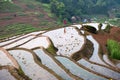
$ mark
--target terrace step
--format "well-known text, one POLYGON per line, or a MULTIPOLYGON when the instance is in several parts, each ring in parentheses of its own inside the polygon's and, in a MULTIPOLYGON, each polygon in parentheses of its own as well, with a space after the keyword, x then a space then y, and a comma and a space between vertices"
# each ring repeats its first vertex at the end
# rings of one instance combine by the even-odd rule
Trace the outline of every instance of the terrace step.
POLYGON ((19 47, 19 48, 23 48, 32 49, 36 47, 41 47, 48 48, 48 47, 50 44, 50 40, 47 38, 49 37, 39 36, 26 43, 20 46, 19 47))
POLYGON ((1 42, 0 45, 1 47, 9 45, 15 42, 28 37, 31 35, 26 34, 28 35, 25 35, 18 37, 5 41, 1 42))
POLYGON ((118 70, 119 70, 120 73, 120 67, 114 64, 108 57, 108 55, 103 55, 103 59, 109 66, 114 68, 118 70))
POLYGON ((91 36, 93 35, 88 35, 87 38, 89 40, 93 43, 94 50, 92 55, 89 60, 96 63, 107 66, 108 66, 110 65, 106 64, 102 58, 101 56, 100 58, 99 49, 99 43, 91 36))
POLYGON ((71 73, 85 80, 106 80, 108 79, 100 76, 99 76, 96 74, 90 72, 81 67, 74 62, 69 59, 65 57, 56 56, 55 58, 63 64, 71 73))
POLYGON ((118 80, 120 80, 120 73, 106 67, 95 64, 91 63, 88 61, 84 59, 82 59, 78 61, 78 63, 91 70, 99 74, 112 78, 118 80))
POLYGON ((85 42, 85 40, 84 36, 79 33, 75 28, 76 27, 67 27, 58 29, 55 30, 49 31, 41 35, 47 36, 51 39, 55 47, 58 49, 57 54, 57 55, 61 55, 65 56, 70 57, 75 53, 81 50, 85 42))
POLYGON ((3 48, 8 49, 22 45, 31 40, 35 38, 34 36, 29 36, 23 39, 21 39, 10 44, 3 47, 3 48))
POLYGON ((13 76, 12 76, 10 72, 6 69, 2 69, 1 71, 0 69, 0 80, 18 80, 13 76))
POLYGON ((11 59, 7 56, 7 52, 6 54, 0 47, 0 66, 7 66, 5 65, 15 66, 11 59))
POLYGON ((18 62, 21 68, 26 75, 33 80, 57 80, 59 79, 45 69, 35 62, 34 58, 31 52, 28 51, 23 49, 24 50, 18 49, 14 50, 10 50, 9 52, 18 62))
POLYGON ((65 70, 61 68, 60 65, 58 65, 54 59, 46 52, 42 49, 37 49, 33 51, 37 54, 36 55, 41 59, 43 65, 47 66, 49 69, 53 70, 56 74, 60 76, 65 80, 74 80, 69 74, 64 71, 65 70))
POLYGON ((21 40, 30 36, 36 36, 41 34, 45 32, 46 31, 37 31, 39 32, 34 32, 24 35, 15 36, 11 38, 10 38, 7 40, 1 42, 0 45, 1 47, 9 45, 17 41, 21 40))
MULTIPOLYGON (((97 29, 98 30, 99 30, 99 26, 98 28, 99 23, 87 23, 82 25, 88 25, 93 27, 97 29)), ((107 24, 104 23, 104 25, 103 23, 101 29, 104 30, 106 28, 107 24)))

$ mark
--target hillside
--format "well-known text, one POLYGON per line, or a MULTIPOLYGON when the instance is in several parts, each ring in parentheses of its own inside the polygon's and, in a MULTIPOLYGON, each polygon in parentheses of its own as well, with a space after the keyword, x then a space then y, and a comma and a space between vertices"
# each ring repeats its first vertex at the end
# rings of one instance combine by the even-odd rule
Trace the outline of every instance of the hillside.
POLYGON ((17 35, 24 34, 34 31, 50 29, 58 27, 61 25, 61 22, 57 21, 57 18, 53 16, 53 15, 50 11, 50 5, 41 3, 36 1, 37 0, 30 0, 32 1, 26 0, 22 0, 24 1, 18 0, 13 0, 13 2, 7 2, 9 1, 5 2, 1 2, 2 5, 0 5, 0 28, 1 26, 0 35, 0 39, 4 39, 4 38, 17 35), (25 27, 26 26, 28 27, 25 27))
POLYGON ((49 9, 49 5, 43 4, 39 2, 38 2, 35 0, 30 0, 32 1, 26 0, 21 1, 19 0, 13 0, 12 4, 11 2, 4 2, 4 4, 0 5, 1 6, 0 13, 0 24, 1 24, 0 26, 4 26, 12 24, 23 23, 30 24, 34 26, 34 27, 43 28, 53 27, 57 25, 57 24, 56 20, 52 18, 52 14, 51 14, 49 9))

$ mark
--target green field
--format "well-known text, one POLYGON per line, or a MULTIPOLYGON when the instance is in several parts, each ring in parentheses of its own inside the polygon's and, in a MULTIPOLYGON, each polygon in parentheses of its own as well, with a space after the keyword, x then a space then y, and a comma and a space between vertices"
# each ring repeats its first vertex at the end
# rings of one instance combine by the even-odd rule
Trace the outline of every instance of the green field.
POLYGON ((7 38, 18 35, 23 34, 29 33, 35 31, 42 30, 40 28, 36 28, 31 25, 27 24, 12 24, 14 25, 10 25, 2 27, 1 26, 0 33, 0 39, 3 39, 7 38))
POLYGON ((116 41, 112 40, 108 40, 107 43, 107 47, 110 54, 110 56, 111 58, 120 60, 120 43, 116 41))

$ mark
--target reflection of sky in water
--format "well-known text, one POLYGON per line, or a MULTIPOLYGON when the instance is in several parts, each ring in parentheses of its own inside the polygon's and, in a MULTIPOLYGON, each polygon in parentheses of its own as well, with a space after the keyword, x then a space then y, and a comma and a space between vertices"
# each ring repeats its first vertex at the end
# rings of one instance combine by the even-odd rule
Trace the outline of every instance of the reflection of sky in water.
POLYGON ((114 67, 115 67, 115 64, 114 64, 109 60, 108 55, 103 55, 103 60, 110 65, 114 67))
POLYGON ((10 59, 11 58, 7 58, 9 57, 7 56, 5 52, 4 54, 4 52, 0 50, 0 66, 7 66, 5 65, 15 66, 13 63, 10 59))
POLYGON ((59 55, 68 56, 69 57, 73 54, 81 49, 84 44, 84 37, 78 33, 76 29, 73 27, 65 27, 67 28, 63 28, 50 31, 43 34, 43 35, 48 36, 49 36, 56 48, 57 46, 58 50, 57 54, 59 55))
POLYGON ((13 39, 3 42, 0 43, 0 46, 2 46, 13 42, 20 39, 25 38, 29 35, 28 34, 14 39, 13 39))
POLYGON ((45 53, 44 52, 42 49, 38 49, 33 51, 36 53, 38 57, 40 57, 41 60, 43 65, 44 65, 51 69, 55 72, 56 72, 56 74, 60 75, 63 79, 68 80, 74 80, 67 74, 66 73, 63 69, 62 70, 59 66, 59 65, 56 64, 54 60, 45 53))
POLYGON ((17 80, 7 71, 9 70, 3 69, 1 70, 0 71, 0 80, 17 80))
POLYGON ((12 50, 10 51, 9 51, 12 56, 13 54, 13 56, 18 62, 25 74, 31 78, 32 79, 36 80, 40 79, 45 80, 56 80, 56 77, 55 77, 47 71, 41 67, 37 64, 35 62, 33 58, 33 55, 27 51, 21 50, 12 50))
POLYGON ((47 37, 38 37, 34 39, 33 39, 30 41, 18 47, 23 48, 32 49, 33 48, 43 46, 41 47, 47 48, 49 45, 50 44, 48 40, 47 41, 47 37))
POLYGON ((21 40, 19 40, 11 44, 4 47, 6 49, 8 49, 16 46, 24 43, 33 38, 35 36, 30 36, 21 40))
POLYGON ((63 57, 58 57, 57 55, 56 59, 60 61, 68 70, 69 68, 69 71, 73 74, 78 76, 84 79, 85 80, 108 80, 104 78, 96 75, 92 73, 91 73, 84 69, 80 67, 76 64, 67 58, 63 57))
POLYGON ((115 79, 120 80, 120 73, 118 73, 109 69, 105 67, 100 66, 90 63, 87 61, 83 59, 82 59, 78 61, 79 63, 92 70, 99 73, 104 75, 115 79))
POLYGON ((87 39, 90 40, 93 44, 94 49, 93 54, 89 60, 100 64, 106 65, 100 58, 98 53, 99 51, 99 45, 97 41, 90 35, 89 36, 88 34, 87 39))

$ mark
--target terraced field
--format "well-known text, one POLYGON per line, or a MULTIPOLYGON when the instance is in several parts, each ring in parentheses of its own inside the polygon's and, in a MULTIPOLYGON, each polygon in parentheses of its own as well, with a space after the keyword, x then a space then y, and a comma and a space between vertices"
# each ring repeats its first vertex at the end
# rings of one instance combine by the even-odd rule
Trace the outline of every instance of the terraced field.
MULTIPOLYGON (((71 26, 57 29, 49 31, 43 31, 35 32, 24 35, 19 36, 15 36, 6 40, 2 42, 0 42, 0 80, 50 80, 120 80, 120 61, 116 61, 115 63, 110 59, 109 58, 107 54, 101 54, 100 51, 100 46, 91 33, 87 33, 87 35, 85 35, 86 31, 82 30, 82 25, 73 25, 71 26), (92 55, 90 55, 90 58, 77 56, 81 58, 77 61, 72 58, 73 55, 82 54, 84 54, 81 50, 85 49, 85 45, 89 39, 90 43, 94 46, 89 46, 93 48, 92 55), (51 50, 50 52, 48 51, 51 50)), ((90 23, 86 25, 91 25, 97 29, 98 31, 98 23, 90 23)), ((105 29, 106 25, 105 23, 102 27, 102 29, 105 29)))

